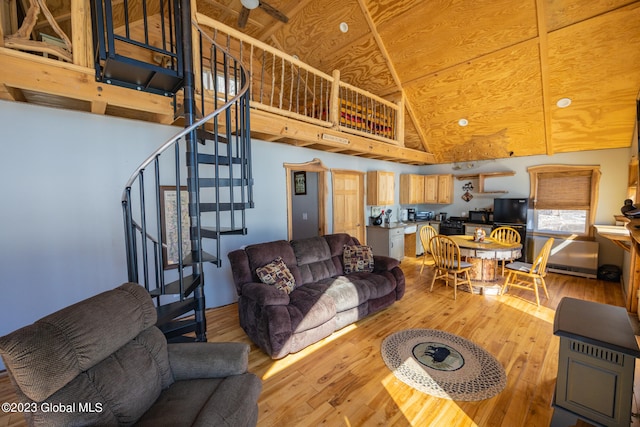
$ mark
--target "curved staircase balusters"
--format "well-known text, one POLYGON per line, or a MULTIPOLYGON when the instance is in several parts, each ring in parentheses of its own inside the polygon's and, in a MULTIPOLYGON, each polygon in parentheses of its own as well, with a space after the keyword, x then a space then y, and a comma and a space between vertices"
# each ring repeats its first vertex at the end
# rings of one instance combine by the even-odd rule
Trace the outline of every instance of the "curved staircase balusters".
POLYGON ((202 117, 161 144, 132 174, 125 186, 122 196, 128 275, 129 280, 144 286, 155 299, 158 312, 158 325, 170 339, 180 340, 185 333, 196 333, 196 340, 206 340, 204 320, 203 263, 208 262, 221 266, 220 237, 225 234, 247 234, 245 209, 253 207, 253 200, 249 122, 249 73, 227 48, 219 45, 196 26, 205 41, 211 44, 210 65, 215 80, 221 77, 223 84, 217 83, 211 100, 204 103, 204 89, 201 104, 202 117), (198 140, 189 147, 189 140, 194 134, 198 140), (206 113, 206 105, 213 105, 213 111, 206 113), (175 320, 190 314, 186 320, 175 320), (213 254, 205 253, 202 246, 213 254))

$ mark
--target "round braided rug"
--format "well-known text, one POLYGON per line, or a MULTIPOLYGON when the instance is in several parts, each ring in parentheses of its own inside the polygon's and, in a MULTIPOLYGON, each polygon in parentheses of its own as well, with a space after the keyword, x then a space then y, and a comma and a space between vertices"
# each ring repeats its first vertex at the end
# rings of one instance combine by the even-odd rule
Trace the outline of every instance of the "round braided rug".
POLYGON ((410 329, 397 332, 385 338, 382 344, 381 352, 384 361, 397 378, 406 384, 425 393, 442 398, 461 401, 476 401, 490 398, 501 392, 506 384, 506 373, 498 360, 485 350, 467 339, 440 330, 424 329, 410 329))

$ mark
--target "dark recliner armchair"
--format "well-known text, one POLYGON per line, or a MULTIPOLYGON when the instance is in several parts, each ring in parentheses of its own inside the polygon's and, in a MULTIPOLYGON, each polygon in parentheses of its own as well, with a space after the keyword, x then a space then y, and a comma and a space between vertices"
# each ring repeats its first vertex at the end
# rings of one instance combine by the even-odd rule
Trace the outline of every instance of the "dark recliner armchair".
POLYGON ((249 346, 243 343, 190 343, 168 344, 164 336, 156 326, 156 311, 150 296, 142 286, 126 282, 121 286, 70 306, 43 318, 32 324, 0 338, 0 353, 19 398, 28 410, 23 412, 29 425, 45 426, 98 425, 139 425, 160 426, 222 425, 243 426, 256 424, 258 413, 257 400, 262 387, 260 379, 247 371, 249 346))

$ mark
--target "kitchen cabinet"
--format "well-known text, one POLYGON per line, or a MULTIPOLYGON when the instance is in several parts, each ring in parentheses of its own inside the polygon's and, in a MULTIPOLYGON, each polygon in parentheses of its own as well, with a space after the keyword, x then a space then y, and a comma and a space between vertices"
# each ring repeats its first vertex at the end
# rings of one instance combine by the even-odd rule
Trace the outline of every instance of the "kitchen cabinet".
POLYGON ((448 174, 446 175, 438 175, 438 190, 437 203, 442 204, 451 204, 453 201, 453 174, 448 174))
POLYGON ((420 204, 424 203, 425 197, 425 176, 412 174, 402 174, 400 177, 400 204, 420 204))
POLYGON ((404 226, 392 227, 369 226, 367 229, 367 243, 372 249, 374 255, 380 255, 387 256, 401 260, 404 258, 404 226))
POLYGON ((371 171, 367 173, 367 205, 374 206, 394 205, 395 183, 395 176, 393 172, 379 171, 371 171))
POLYGON ((428 175, 424 176, 424 185, 425 189, 424 194, 424 203, 431 204, 451 204, 453 201, 453 174, 444 174, 442 175, 428 175))
POLYGON ((424 203, 430 204, 434 204, 438 203, 438 175, 425 175, 424 178, 425 193, 424 196, 424 203))

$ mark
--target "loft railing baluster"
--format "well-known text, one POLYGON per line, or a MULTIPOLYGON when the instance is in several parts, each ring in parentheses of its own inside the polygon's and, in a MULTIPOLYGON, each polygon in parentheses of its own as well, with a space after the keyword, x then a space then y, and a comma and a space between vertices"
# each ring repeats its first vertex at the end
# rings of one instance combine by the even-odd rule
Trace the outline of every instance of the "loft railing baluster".
MULTIPOLYGON (((128 0, 124 0, 123 9, 124 7, 124 14, 125 34, 126 38, 128 39, 130 38, 130 34, 129 21, 130 23, 129 17, 129 13, 128 0)), ((112 1, 108 1, 109 4, 112 1)), ((112 25, 111 28, 113 28, 112 25)))
POLYGON ((275 54, 273 54, 272 57, 272 80, 271 95, 270 106, 273 106, 275 91, 276 78, 275 67, 275 54))
MULTIPOLYGON (((293 102, 294 76, 294 72, 295 74, 293 63, 291 63, 290 66, 291 70, 290 74, 291 74, 290 78, 289 101, 289 106, 287 110, 292 111, 293 102)), ((283 66, 284 64, 284 59, 283 61, 283 66)))
MULTIPOLYGON (((167 42, 166 29, 164 24, 165 20, 165 2, 164 0, 160 0, 159 15, 160 13, 160 21, 163 25, 160 25, 161 37, 161 43, 162 49, 167 50, 167 42)), ((171 23, 169 23, 169 27, 171 30, 171 23)), ((169 15, 170 17, 170 12, 169 15)))
POLYGON ((143 17, 143 28, 144 38, 145 44, 149 45, 149 27, 148 23, 147 6, 147 2, 148 1, 144 0, 142 1, 143 17))

